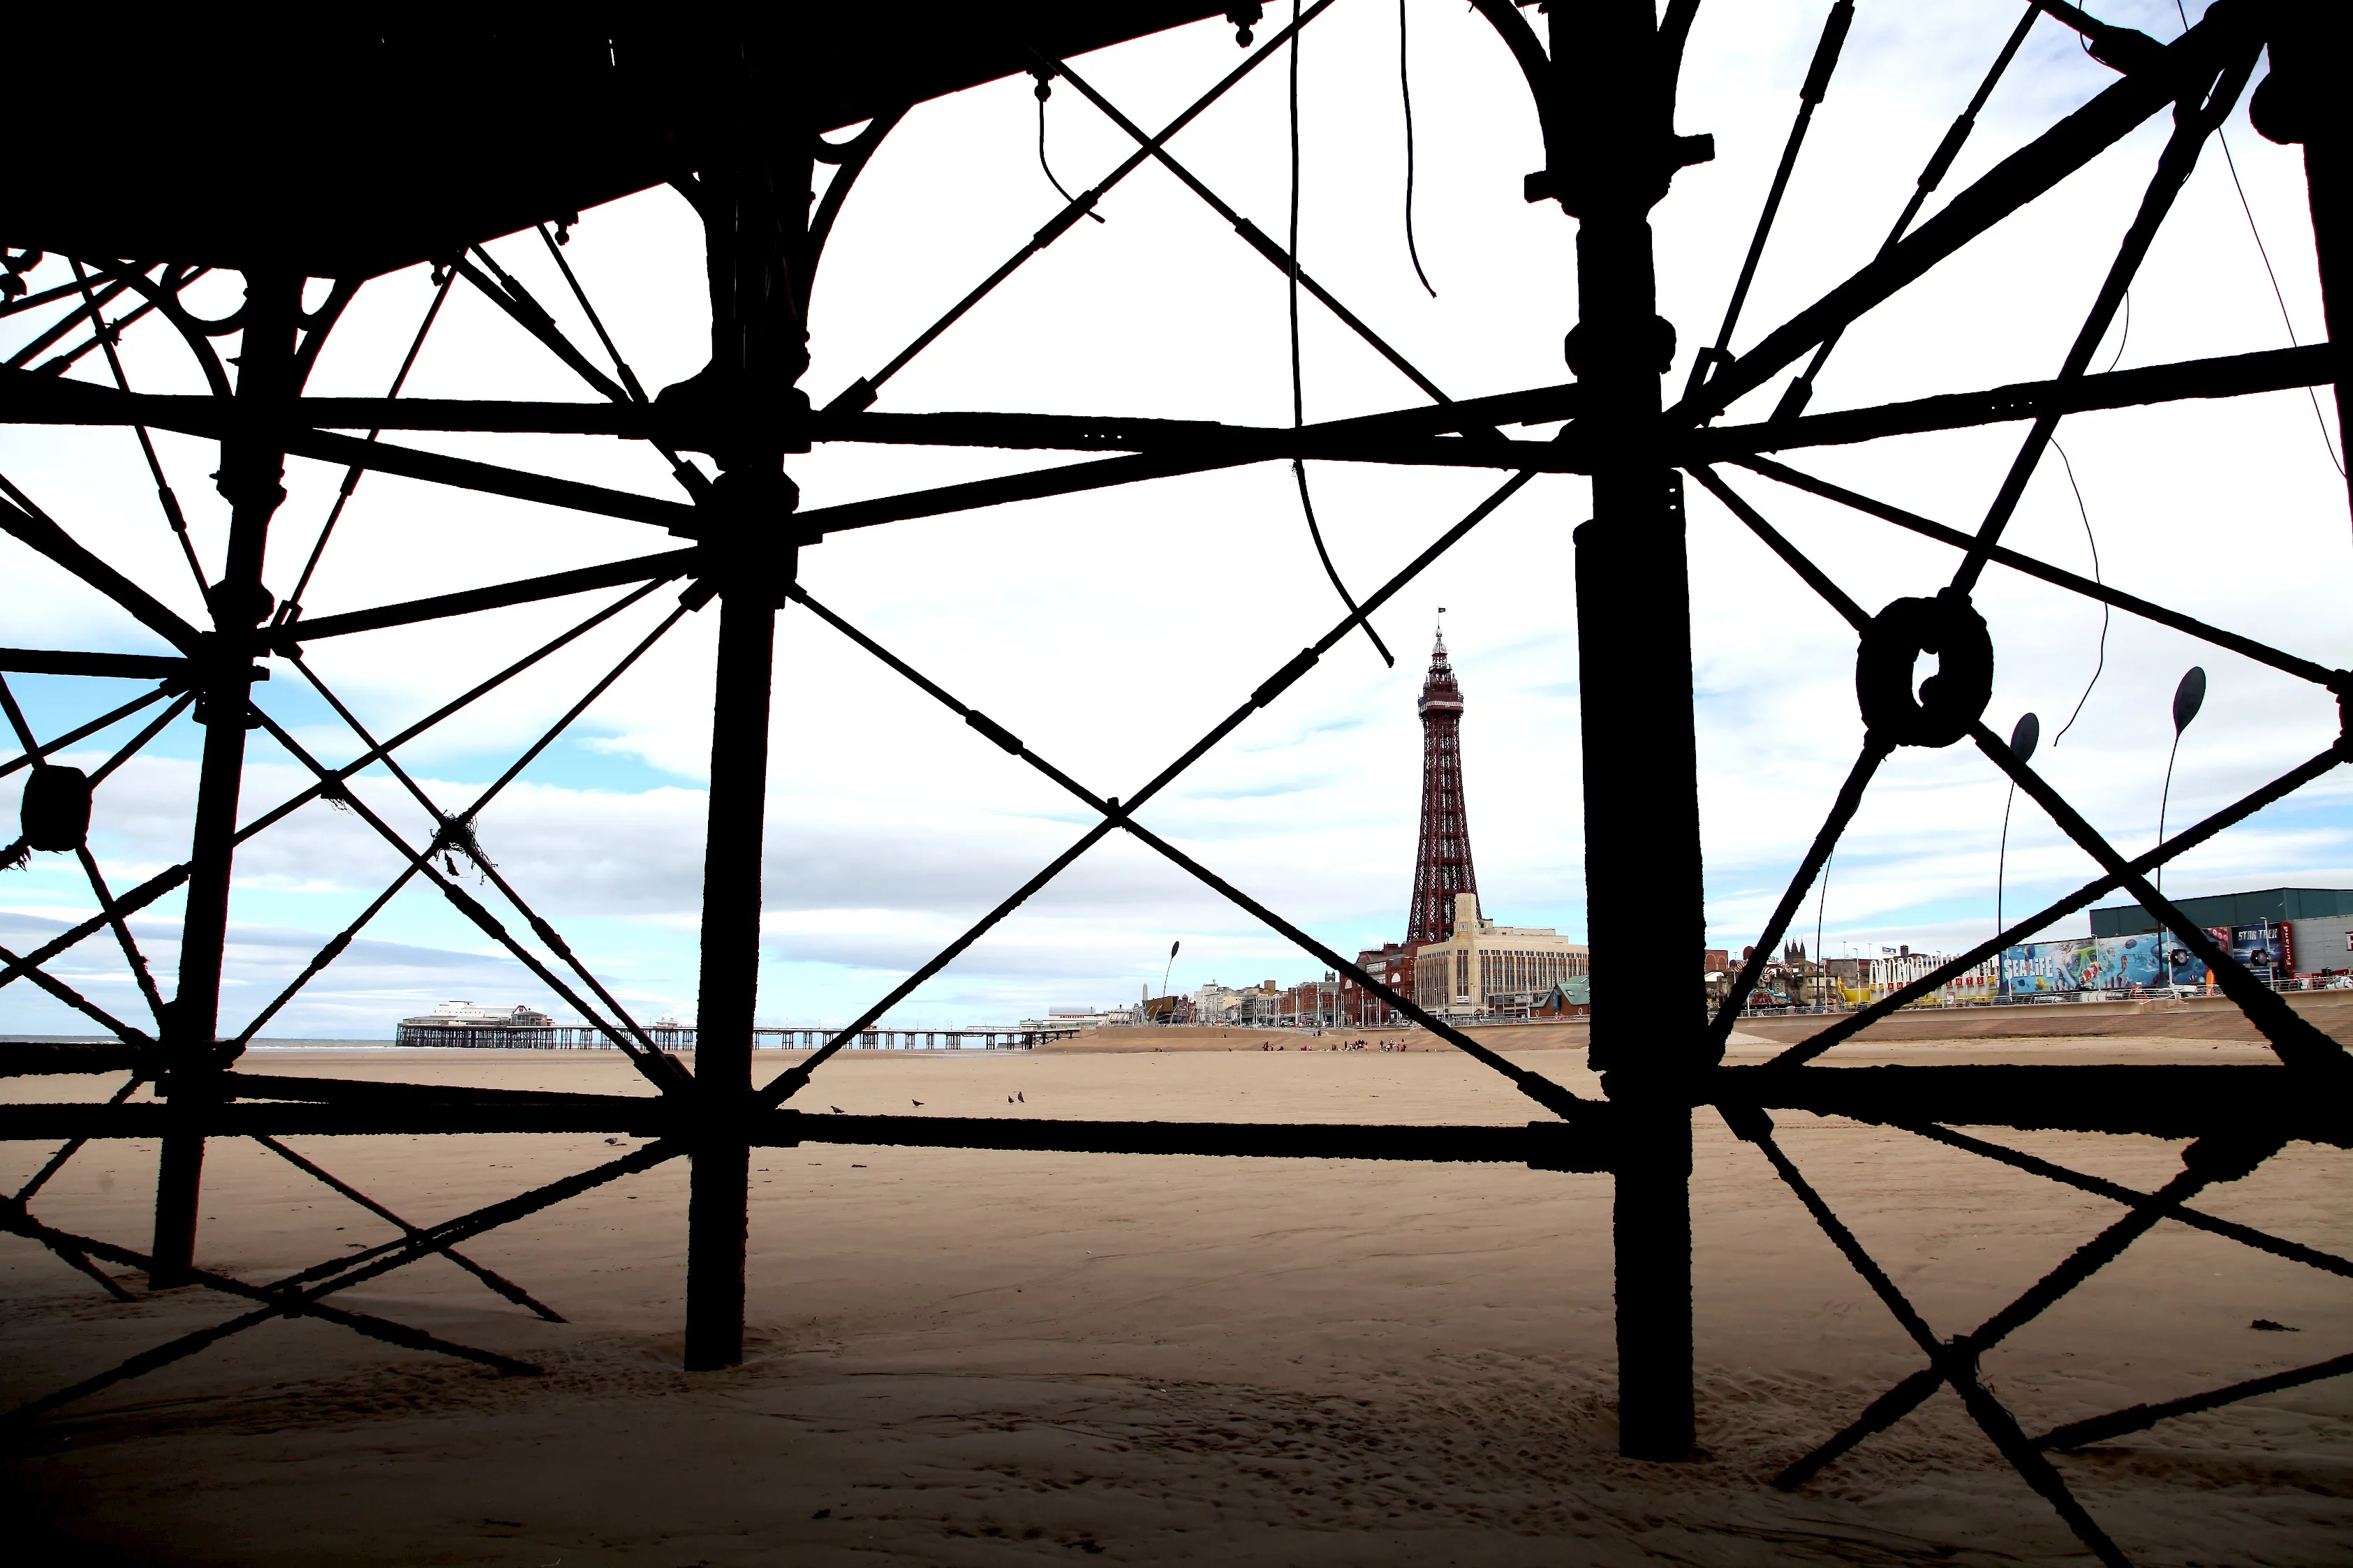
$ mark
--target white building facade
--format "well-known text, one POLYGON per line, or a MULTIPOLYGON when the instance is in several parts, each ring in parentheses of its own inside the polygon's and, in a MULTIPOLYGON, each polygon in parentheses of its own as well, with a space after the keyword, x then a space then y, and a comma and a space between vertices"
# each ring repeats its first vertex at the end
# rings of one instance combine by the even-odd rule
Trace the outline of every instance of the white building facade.
POLYGON ((1541 996, 1561 981, 1589 974, 1589 949, 1567 941, 1551 928, 1510 928, 1480 916, 1475 893, 1456 894, 1453 932, 1445 942, 1423 944, 1414 954, 1414 1000, 1424 1009, 1437 1015, 1479 1015, 1525 1008, 1530 996, 1541 996))

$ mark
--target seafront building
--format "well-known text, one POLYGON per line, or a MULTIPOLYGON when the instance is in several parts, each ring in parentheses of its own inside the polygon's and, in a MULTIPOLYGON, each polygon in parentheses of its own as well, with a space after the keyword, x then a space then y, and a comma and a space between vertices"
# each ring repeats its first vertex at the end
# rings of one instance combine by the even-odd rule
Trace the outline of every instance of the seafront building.
POLYGON ((559 1044, 557 1022, 550 1016, 522 1005, 505 1008, 478 1005, 469 1000, 451 1000, 436 1006, 430 1013, 402 1019, 396 1028, 396 1042, 406 1046, 454 1046, 501 1048, 543 1048, 559 1044))
POLYGON ((1443 941, 1422 943, 1414 952, 1412 996, 1419 1006, 1435 1015, 1525 1015, 1564 982, 1589 975, 1589 949, 1561 938, 1554 929, 1504 926, 1480 916, 1475 892, 1458 893, 1450 932, 1443 941))

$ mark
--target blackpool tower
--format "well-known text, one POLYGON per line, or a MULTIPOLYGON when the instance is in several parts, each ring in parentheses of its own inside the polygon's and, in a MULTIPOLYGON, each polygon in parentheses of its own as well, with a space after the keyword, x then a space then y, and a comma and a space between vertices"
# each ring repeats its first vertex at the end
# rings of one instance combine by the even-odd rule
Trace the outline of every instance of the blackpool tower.
POLYGON ((1459 736, 1463 700, 1446 652, 1440 623, 1429 671, 1418 703, 1424 731, 1424 771, 1420 829, 1406 945, 1444 942, 1453 933, 1456 894, 1477 892, 1465 808, 1459 736))

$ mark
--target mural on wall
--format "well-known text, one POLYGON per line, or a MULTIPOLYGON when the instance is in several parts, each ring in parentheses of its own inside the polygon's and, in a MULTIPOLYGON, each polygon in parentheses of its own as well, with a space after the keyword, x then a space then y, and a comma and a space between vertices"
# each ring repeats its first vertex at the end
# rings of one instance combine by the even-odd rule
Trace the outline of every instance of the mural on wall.
MULTIPOLYGON (((2168 931, 2116 937, 2079 937, 2013 945, 2001 957, 2002 989, 2008 992, 2031 994, 2211 984, 2211 972, 2168 931)), ((2208 928, 2208 935, 2265 983, 2295 973, 2292 936, 2286 922, 2258 922, 2250 925, 2208 928)))

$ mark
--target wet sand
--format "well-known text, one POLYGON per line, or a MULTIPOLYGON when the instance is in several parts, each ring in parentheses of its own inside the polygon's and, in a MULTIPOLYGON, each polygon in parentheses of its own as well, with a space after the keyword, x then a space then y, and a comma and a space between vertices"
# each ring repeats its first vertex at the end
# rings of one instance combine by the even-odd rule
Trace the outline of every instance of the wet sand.
MULTIPOLYGON (((546 1376, 508 1379, 309 1321, 276 1321, 0 1438, 17 1538, 84 1563, 689 1565, 1121 1562, 1282 1564, 2078 1563, 2082 1550, 1944 1395, 1792 1495, 1767 1479, 1916 1363, 1916 1352, 1752 1151, 1702 1118, 1694 1184, 1703 1458, 1681 1466, 1632 1465, 1614 1456, 1608 1179, 1508 1167, 846 1148, 755 1151, 751 1363, 725 1374, 679 1372, 686 1171, 675 1162, 466 1245, 571 1320, 543 1323, 437 1258, 348 1292, 338 1301, 541 1363, 546 1376)), ((844 1053, 796 1104, 866 1113, 1509 1124, 1541 1114, 1498 1077, 1451 1051, 1268 1052, 844 1053)), ((2348 1282, 2169 1224, 1987 1359, 1988 1378, 2029 1429, 2316 1362, 2353 1350, 2348 1282)), ((2353 1381, 2343 1378, 2167 1425, 2057 1462, 2138 1563, 2336 1563, 2353 1531, 2353 1381)), ((2121 1212, 2113 1204, 1890 1131, 1788 1115, 1783 1142, 1942 1334, 1972 1328, 2121 1212)), ((0 1398, 27 1399, 242 1307, 194 1289, 116 1305, 32 1243, 0 1237, 0 1398)), ((302 1151, 411 1219, 429 1223, 613 1156, 602 1137, 303 1140, 302 1151)), ((393 1233, 254 1144, 223 1142, 209 1155, 202 1263, 259 1280, 393 1233)), ((611 1053, 256 1052, 256 1070, 627 1091, 635 1075, 611 1053)), ((2201 1206, 2324 1249, 2353 1251, 2345 1152, 2298 1145, 2201 1206)), ((35 1203, 50 1223, 144 1247, 154 1149, 126 1142, 86 1150, 35 1203)), ((2266 1060, 2243 1040, 2080 1037, 1953 1046, 1858 1042, 1848 1060, 2266 1060)), ((2179 1170, 2179 1148, 2150 1140, 2015 1133, 2000 1142, 2145 1188, 2179 1170)), ((111 1079, 0 1081, 12 1100, 103 1095, 111 1079)), ((1589 1090, 1579 1050, 1528 1049, 1522 1064, 1589 1090)), ((0 1173, 14 1189, 49 1150, 5 1145, 0 1173)), ((1779 1048, 1760 1033, 1736 1044, 1744 1059, 1779 1048)))

